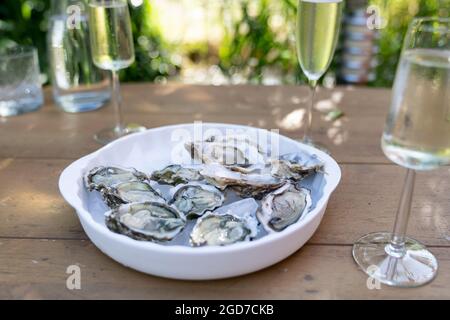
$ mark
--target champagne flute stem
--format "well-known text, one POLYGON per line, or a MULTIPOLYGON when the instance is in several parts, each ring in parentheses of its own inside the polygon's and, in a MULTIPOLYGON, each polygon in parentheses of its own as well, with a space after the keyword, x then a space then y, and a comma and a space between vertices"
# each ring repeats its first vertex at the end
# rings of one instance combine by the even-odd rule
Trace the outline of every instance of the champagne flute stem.
POLYGON ((386 252, 390 255, 394 257, 402 257, 405 252, 405 238, 407 227, 411 209, 412 197, 414 189, 415 175, 415 171, 411 169, 408 169, 406 176, 404 185, 400 201, 395 223, 391 241, 389 245, 386 248, 386 252))
POLYGON ((303 140, 306 141, 310 140, 309 136, 312 125, 312 121, 314 102, 317 84, 317 80, 309 80, 310 96, 310 98, 307 113, 307 122, 305 127, 303 140))
POLYGON ((118 72, 113 70, 112 73, 112 102, 115 114, 116 120, 116 125, 115 129, 118 133, 121 136, 125 134, 125 129, 123 121, 122 108, 122 104, 120 90, 120 82, 118 72))

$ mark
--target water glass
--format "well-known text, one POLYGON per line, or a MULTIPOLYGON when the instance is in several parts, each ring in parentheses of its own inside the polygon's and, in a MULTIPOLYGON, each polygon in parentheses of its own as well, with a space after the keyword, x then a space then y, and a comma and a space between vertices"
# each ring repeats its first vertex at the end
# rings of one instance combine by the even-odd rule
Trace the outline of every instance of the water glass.
POLYGON ((36 110, 43 104, 43 98, 42 87, 40 77, 39 65, 37 52, 35 48, 27 46, 16 46, 16 47, 5 49, 0 52, 0 116, 4 117, 17 115, 36 110))
POLYGON ((109 73, 99 69, 94 64, 91 56, 87 10, 87 4, 85 0, 53 0, 48 34, 48 50, 50 66, 50 72, 53 88, 53 96, 57 105, 65 111, 73 113, 95 110, 105 105, 111 96, 109 73))

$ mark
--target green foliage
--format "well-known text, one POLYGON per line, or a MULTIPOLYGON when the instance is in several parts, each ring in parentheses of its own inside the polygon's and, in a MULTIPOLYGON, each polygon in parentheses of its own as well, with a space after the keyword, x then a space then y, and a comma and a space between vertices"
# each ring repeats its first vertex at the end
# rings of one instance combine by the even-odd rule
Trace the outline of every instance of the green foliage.
POLYGON ((382 10, 382 14, 388 21, 387 27, 381 30, 379 43, 380 51, 377 57, 379 62, 376 72, 376 80, 370 85, 378 87, 388 87, 392 86, 402 47, 404 38, 409 24, 414 17, 435 16, 448 17, 450 8, 450 0, 398 0, 394 1, 384 0, 370 0, 371 3, 379 6, 382 10))
MULTIPOLYGON (((180 44, 176 46, 167 43, 164 39, 164 33, 172 30, 161 30, 154 7, 150 0, 143 0, 143 4, 137 8, 130 6, 131 11, 136 52, 136 63, 121 74, 123 81, 152 81, 163 82, 169 77, 178 73, 181 69, 179 53, 186 52, 192 63, 218 64, 221 70, 226 76, 253 83, 262 83, 267 74, 272 74, 286 83, 304 82, 305 78, 300 70, 297 60, 294 43, 294 31, 297 0, 222 0, 222 15, 232 17, 224 20, 225 35, 217 49, 207 42, 187 45, 180 44)), ((450 0, 369 0, 369 3, 375 4, 382 8, 383 16, 388 17, 388 26, 380 31, 377 77, 372 86, 391 86, 393 81, 401 50, 403 39, 409 23, 414 16, 449 16, 450 0)), ((50 0, 2 0, 0 4, 0 48, 17 44, 35 45, 38 49, 42 72, 46 73, 48 69, 46 42, 46 36, 49 14, 50 0)), ((339 50, 330 69, 338 68, 339 50)))
MULTIPOLYGON (((170 56, 157 25, 153 22, 154 14, 149 0, 144 0, 142 5, 137 8, 130 6, 130 10, 133 20, 133 31, 136 50, 136 62, 121 75, 125 81, 163 81, 169 75, 176 73, 179 67, 171 62, 170 56)), ((17 44, 37 46, 39 57, 42 72, 48 75, 48 61, 46 41, 50 4, 50 0, 2 0, 0 7, 0 48, 17 44)))
POLYGON ((46 39, 46 34, 49 5, 49 0, 3 0, 0 6, 0 48, 12 46, 16 44, 29 45, 35 46, 38 50, 40 63, 42 72, 47 70, 46 39))
POLYGON ((130 12, 132 20, 136 55, 136 62, 129 68, 122 72, 122 78, 127 81, 146 81, 165 82, 169 76, 175 75, 179 70, 180 66, 173 62, 169 51, 169 47, 164 41, 159 26, 156 22, 157 18, 150 0, 144 0, 142 5, 136 8, 130 7, 130 12))
MULTIPOLYGON (((294 77, 299 74, 299 69, 294 48, 290 36, 289 24, 283 23, 286 29, 274 30, 270 22, 277 16, 284 21, 295 21, 296 7, 291 0, 283 0, 280 4, 273 1, 261 0, 257 2, 250 0, 241 0, 240 5, 241 16, 234 17, 230 27, 225 26, 226 33, 219 50, 220 68, 227 76, 232 77, 236 75, 252 83, 261 83, 265 72, 270 70, 280 72, 282 78, 288 81, 289 77, 294 77)), ((229 3, 224 2, 225 9, 229 3)))

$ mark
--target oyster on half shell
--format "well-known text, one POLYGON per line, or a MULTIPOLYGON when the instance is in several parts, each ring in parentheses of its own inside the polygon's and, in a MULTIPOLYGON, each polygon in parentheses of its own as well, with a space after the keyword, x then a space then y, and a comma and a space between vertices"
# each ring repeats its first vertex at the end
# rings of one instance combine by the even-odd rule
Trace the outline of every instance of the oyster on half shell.
POLYGON ((311 194, 309 190, 304 188, 300 188, 288 181, 285 185, 264 197, 261 203, 261 210, 256 214, 259 220, 268 232, 278 232, 283 230, 290 225, 298 221, 303 215, 309 211, 312 204, 311 194))
POLYGON ((301 180, 314 173, 321 171, 323 168, 324 164, 316 155, 312 155, 305 152, 298 152, 286 154, 277 159, 271 161, 271 174, 275 177, 282 179, 291 179, 295 181, 301 180))
POLYGON ((105 221, 108 228, 112 231, 129 237, 138 240, 165 241, 171 240, 182 231, 186 224, 186 219, 184 215, 174 208, 166 204, 158 202, 143 202, 137 203, 124 204, 110 211, 105 214, 105 221))
POLYGON ((222 205, 224 201, 224 195, 216 188, 210 185, 195 183, 189 183, 191 184, 181 185, 172 189, 173 197, 169 203, 176 207, 180 211, 184 213, 188 218, 202 216, 207 211, 211 211, 222 205))
POLYGON ((84 179, 86 187, 91 191, 94 190, 101 191, 106 188, 109 188, 121 183, 135 181, 147 181, 148 179, 147 175, 132 168, 128 169, 117 167, 104 167, 100 166, 94 168, 87 173, 84 179))
POLYGON ((165 202, 163 196, 148 183, 139 181, 131 181, 129 182, 124 182, 114 186, 106 189, 102 192, 105 200, 108 206, 112 208, 116 207, 122 204, 136 202, 165 202))
POLYGON ((209 182, 221 190, 225 190, 229 186, 239 194, 243 198, 253 197, 260 200, 265 194, 280 187, 283 183, 283 180, 274 177, 269 173, 246 173, 235 171, 218 164, 212 164, 210 165, 205 165, 201 172, 202 176, 209 182))
POLYGON ((258 222, 255 216, 258 205, 254 199, 245 199, 221 208, 213 212, 208 212, 198 220, 191 234, 190 239, 192 246, 225 246, 244 241, 248 241, 256 236, 258 232, 257 226, 258 222))
POLYGON ((163 184, 175 185, 188 183, 189 182, 202 180, 202 176, 200 174, 198 169, 192 168, 186 166, 176 165, 170 165, 161 170, 155 171, 151 175, 152 180, 156 181, 163 184))
POLYGON ((259 145, 248 138, 244 136, 234 135, 226 136, 213 136, 204 141, 199 141, 189 142, 185 144, 186 149, 191 155, 193 159, 205 164, 210 164, 214 163, 229 166, 233 166, 237 165, 242 166, 247 166, 258 163, 264 163, 266 159, 266 154, 259 145))

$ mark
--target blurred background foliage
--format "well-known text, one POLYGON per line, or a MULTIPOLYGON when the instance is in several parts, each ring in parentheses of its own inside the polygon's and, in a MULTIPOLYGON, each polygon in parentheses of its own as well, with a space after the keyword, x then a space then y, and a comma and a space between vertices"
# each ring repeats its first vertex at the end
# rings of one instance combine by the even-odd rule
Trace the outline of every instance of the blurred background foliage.
MULTIPOLYGON (((123 72, 121 76, 124 81, 151 81, 155 82, 178 81, 194 83, 231 84, 245 83, 264 84, 291 83, 301 83, 305 81, 297 62, 294 44, 294 33, 296 9, 296 0, 130 0, 130 6, 136 50, 136 61, 134 65, 123 72)), ((369 0, 366 5, 375 4, 381 8, 383 15, 388 21, 387 26, 381 30, 378 45, 376 78, 368 84, 374 86, 391 86, 401 48, 403 38, 408 24, 414 16, 449 16, 450 0, 369 0)), ((0 48, 20 44, 32 44, 38 48, 42 72, 47 73, 46 33, 49 16, 50 0, 1 0, 0 5, 0 48)), ((331 74, 335 73, 339 65, 339 49, 331 69, 331 74)))

